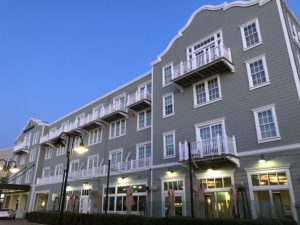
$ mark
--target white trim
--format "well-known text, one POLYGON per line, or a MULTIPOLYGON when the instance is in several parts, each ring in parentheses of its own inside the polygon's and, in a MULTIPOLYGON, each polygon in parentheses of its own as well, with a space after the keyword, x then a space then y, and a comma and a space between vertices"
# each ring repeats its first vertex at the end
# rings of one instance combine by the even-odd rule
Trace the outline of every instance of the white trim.
POLYGON ((98 127, 96 128, 95 128, 89 131, 87 137, 88 135, 88 146, 92 146, 98 144, 102 142, 103 131, 102 127, 98 127), (93 140, 94 140, 95 130, 96 132, 97 139, 95 143, 93 140), (99 131, 100 136, 100 140, 98 140, 97 132, 98 133, 99 131), (90 137, 92 134, 92 144, 90 141, 91 138, 90 137))
MULTIPOLYGON (((44 126, 48 126, 49 124, 45 122, 41 121, 43 120, 36 119, 32 117, 31 116, 19 134, 16 139, 16 141, 18 140, 23 133, 23 132, 27 126, 30 122, 31 121, 35 122, 37 125, 44 127, 44 126)), ((40 137, 42 136, 41 134, 40 137)))
POLYGON ((245 64, 246 64, 247 74, 248 78, 249 90, 253 90, 270 84, 270 81, 268 71, 265 55, 264 53, 263 55, 261 55, 246 61, 245 64), (265 83, 259 84, 255 86, 253 84, 252 76, 251 71, 250 64, 256 62, 260 60, 262 60, 266 81, 265 83))
POLYGON ((292 69, 295 82, 297 92, 299 100, 300 100, 300 82, 298 73, 296 67, 296 65, 292 49, 291 44, 289 37, 287 28, 281 4, 281 2, 280 0, 276 0, 276 1, 278 8, 279 14, 284 35, 285 41, 287 47, 288 53, 289 56, 292 69))
POLYGON ((220 78, 219 73, 218 75, 210 77, 206 79, 200 81, 193 84, 193 96, 194 108, 196 108, 204 106, 218 101, 222 100, 222 94, 220 78), (215 79, 216 78, 217 78, 217 82, 219 93, 219 98, 213 99, 214 100, 209 100, 209 94, 208 85, 208 81, 215 79), (205 92, 206 96, 206 101, 200 104, 197 104, 196 90, 196 86, 203 83, 204 83, 205 92))
POLYGON ((33 210, 31 211, 37 211, 36 198, 37 194, 46 194, 48 195, 47 206, 46 205, 46 210, 48 210, 49 203, 51 199, 50 196, 51 191, 49 189, 47 190, 36 191, 34 194, 33 206, 33 210))
POLYGON ((175 138, 176 140, 175 134, 175 130, 171 130, 173 131, 169 131, 162 133, 163 137, 163 159, 168 159, 177 157, 176 156, 176 146, 175 142, 176 144, 175 138), (174 150, 174 154, 172 155, 167 156, 166 153, 166 142, 165 137, 168 135, 173 135, 173 142, 174 150))
MULTIPOLYGON (((152 145, 151 141, 145 141, 147 142, 137 143, 136 146, 136 160, 140 159, 139 158, 138 155, 139 157, 139 147, 141 146, 145 147, 146 145, 150 144, 151 148, 151 157, 153 153, 152 149, 152 145)), ((145 155, 144 159, 145 157, 146 159, 146 154, 145 155)), ((146 151, 144 152, 146 153, 146 151)))
MULTIPOLYGON (((151 124, 148 126, 147 125, 147 111, 149 111, 150 109, 151 115, 152 116, 152 112, 151 108, 147 108, 147 109, 140 111, 136 113, 137 115, 137 131, 140 131, 151 127, 151 124), (144 126, 143 128, 139 128, 139 124, 140 114, 143 113, 144 113, 144 126)), ((151 118, 151 122, 152 124, 152 117, 151 118)))
MULTIPOLYGON (((116 120, 110 123, 109 126, 109 140, 110 140, 121 137, 125 135, 126 135, 127 126, 126 128, 127 123, 125 118, 121 118, 123 119, 116 120), (119 122, 120 122, 120 135, 116 136, 113 136, 112 138, 111 134, 112 124, 115 124, 115 129, 116 127, 116 123, 119 122), (121 124, 124 119, 125 126, 124 133, 125 134, 121 134, 121 124)), ((116 132, 116 129, 115 130, 116 132)))
POLYGON ((165 94, 162 96, 163 105, 162 103, 163 109, 163 118, 166 118, 174 115, 175 113, 174 98, 174 93, 172 92, 165 94), (165 107, 165 98, 169 96, 172 96, 172 113, 167 115, 166 116, 165 107))
POLYGON ((257 136, 257 141, 258 143, 262 143, 274 141, 281 140, 281 138, 279 130, 277 117, 276 115, 275 104, 270 104, 272 105, 269 105, 257 108, 252 110, 254 117, 256 130, 257 136), (274 123, 275 127, 276 135, 275 137, 265 138, 263 138, 261 134, 260 125, 258 117, 258 113, 265 111, 268 111, 266 110, 271 110, 274 123))
POLYGON ((60 175, 64 173, 64 164, 62 163, 58 163, 60 164, 56 164, 55 167, 53 176, 55 176, 60 175), (56 172, 62 172, 60 173, 56 174, 56 172))
POLYGON ((94 161, 92 165, 92 169, 97 167, 98 167, 99 163, 99 154, 96 154, 88 156, 87 161, 87 168, 86 166, 87 169, 91 169, 91 168, 89 168, 89 160, 90 160, 96 157, 97 158, 96 161, 97 159, 96 167, 94 167, 94 161))
POLYGON ((205 5, 196 10, 190 17, 188 21, 184 26, 183 28, 179 30, 176 36, 170 41, 168 45, 162 53, 158 56, 156 60, 151 63, 152 67, 153 66, 161 61, 161 59, 169 50, 172 47, 176 40, 183 36, 184 31, 188 28, 196 16, 201 13, 201 12, 206 10, 215 11, 221 10, 225 11, 233 7, 247 7, 252 6, 256 4, 260 4, 258 5, 261 6, 269 2, 271 0, 251 0, 249 1, 237 1, 229 3, 225 2, 219 5, 214 6, 212 5, 205 5))
POLYGON ((171 62, 162 67, 162 87, 165 87, 170 85, 171 83, 172 85, 173 73, 173 69, 174 65, 173 67, 173 62, 171 62), (165 76, 165 69, 170 66, 171 68, 171 78, 170 83, 167 83, 166 85, 165 76))
POLYGON ((242 39, 243 47, 243 51, 246 51, 255 47, 263 43, 261 35, 260 27, 259 24, 258 19, 257 17, 253 19, 249 21, 248 21, 240 26, 241 35, 242 39), (258 36, 258 42, 250 46, 247 46, 245 35, 244 28, 249 25, 255 23, 258 36))

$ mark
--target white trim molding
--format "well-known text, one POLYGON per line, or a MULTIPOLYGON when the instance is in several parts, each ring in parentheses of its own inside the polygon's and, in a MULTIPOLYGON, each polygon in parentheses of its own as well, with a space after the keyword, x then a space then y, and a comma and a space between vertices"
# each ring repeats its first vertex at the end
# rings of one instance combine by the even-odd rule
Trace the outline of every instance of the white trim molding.
POLYGON ((261 35, 260 27, 259 25, 258 18, 251 19, 253 20, 248 21, 240 26, 241 35, 242 39, 243 46, 243 50, 246 51, 255 47, 263 43, 261 35), (248 46, 246 40, 244 28, 252 24, 255 23, 255 25, 258 37, 258 42, 255 43, 248 46))

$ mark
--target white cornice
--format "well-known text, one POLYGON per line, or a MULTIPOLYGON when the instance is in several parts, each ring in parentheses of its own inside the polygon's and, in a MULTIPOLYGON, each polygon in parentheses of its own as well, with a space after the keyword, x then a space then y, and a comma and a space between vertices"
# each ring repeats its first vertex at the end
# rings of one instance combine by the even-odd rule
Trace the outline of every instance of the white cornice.
POLYGON ((38 125, 41 126, 48 126, 48 123, 41 121, 43 120, 36 119, 31 117, 27 122, 17 137, 16 139, 17 141, 22 134, 25 129, 29 123, 31 121, 32 121, 38 125))
POLYGON ((260 4, 258 5, 261 6, 273 0, 251 0, 249 1, 240 1, 230 2, 232 3, 225 2, 219 5, 213 6, 215 5, 205 5, 196 10, 191 16, 188 21, 184 26, 183 28, 179 30, 177 35, 171 40, 165 50, 158 56, 156 60, 151 63, 151 67, 161 61, 161 59, 167 52, 172 46, 176 40, 183 36, 183 32, 188 28, 196 16, 203 11, 206 10, 214 11, 221 10, 225 11, 233 7, 247 7, 252 6, 256 4, 260 4))

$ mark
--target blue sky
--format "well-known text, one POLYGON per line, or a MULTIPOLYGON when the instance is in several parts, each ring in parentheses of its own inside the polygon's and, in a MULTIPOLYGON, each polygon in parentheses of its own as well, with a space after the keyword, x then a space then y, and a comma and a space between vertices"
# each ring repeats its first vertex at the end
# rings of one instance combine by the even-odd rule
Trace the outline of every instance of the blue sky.
MULTIPOLYGON (((38 118, 44 121, 51 122, 80 107, 151 69, 150 64, 165 48, 169 42, 184 25, 193 12, 198 8, 206 4, 217 5, 225 0, 172 0, 167 1, 157 0, 146 1, 134 0, 129 1, 111 0, 85 0, 0 0, 0 106, 0 148, 13 146, 15 139, 30 117, 38 118)), ((300 8, 299 0, 286 0, 298 18, 300 18, 300 8)))

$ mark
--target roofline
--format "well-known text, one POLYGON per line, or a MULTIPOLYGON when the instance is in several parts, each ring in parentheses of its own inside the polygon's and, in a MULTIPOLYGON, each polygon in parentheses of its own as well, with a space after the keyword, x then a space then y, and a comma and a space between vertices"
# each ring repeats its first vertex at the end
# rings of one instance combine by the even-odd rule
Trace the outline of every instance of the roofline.
POLYGON ((129 85, 151 74, 152 72, 150 71, 152 70, 148 71, 134 79, 129 81, 121 86, 118 87, 109 92, 90 102, 79 108, 78 108, 71 112, 66 115, 63 116, 52 122, 47 125, 50 126, 64 119, 69 116, 70 116, 83 109, 107 97, 115 92, 116 92, 129 85))
POLYGON ((286 1, 284 0, 282 0, 289 13, 290 13, 293 18, 297 23, 300 28, 300 21, 294 13, 290 8, 286 1))
POLYGON ((221 4, 217 5, 205 5, 197 9, 190 17, 188 21, 184 26, 184 27, 180 29, 175 37, 170 41, 168 45, 163 52, 159 55, 158 55, 157 59, 152 62, 150 66, 153 66, 161 61, 161 59, 169 50, 175 42, 178 39, 183 36, 183 32, 187 29, 195 17, 201 12, 205 10, 216 11, 221 10, 225 11, 233 7, 247 7, 252 6, 259 3, 260 7, 261 6, 273 0, 251 0, 249 1, 237 1, 229 3, 225 2, 221 4))
POLYGON ((25 125, 17 137, 16 140, 17 141, 22 134, 27 125, 31 120, 41 126, 46 126, 49 124, 42 121, 43 120, 36 119, 32 117, 30 117, 25 124, 25 125))

